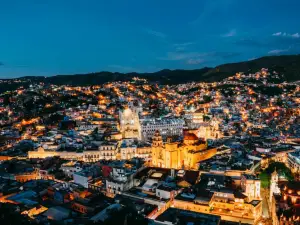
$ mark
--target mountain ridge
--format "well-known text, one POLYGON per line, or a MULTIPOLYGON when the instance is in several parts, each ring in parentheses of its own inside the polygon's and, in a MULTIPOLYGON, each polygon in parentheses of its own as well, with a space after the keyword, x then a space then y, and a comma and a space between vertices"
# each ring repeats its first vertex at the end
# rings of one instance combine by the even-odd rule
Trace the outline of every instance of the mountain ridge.
MULTIPOLYGON (((135 72, 125 73, 104 71, 84 74, 62 75, 57 75, 46 77, 34 76, 30 76, 8 79, 0 79, 1 80, 28 80, 29 83, 39 82, 43 82, 47 84, 66 85, 95 85, 115 81, 125 81, 134 77, 138 77, 147 79, 151 82, 156 82, 160 84, 174 84, 185 83, 193 81, 198 82, 205 81, 210 82, 219 81, 238 72, 256 72, 262 68, 266 68, 273 69, 285 75, 285 79, 289 82, 300 80, 300 54, 296 55, 266 56, 252 60, 240 62, 223 64, 213 68, 209 67, 204 67, 200 69, 189 70, 179 69, 174 70, 166 69, 151 73, 139 73, 135 72)), ((9 85, 4 85, 0 83, 0 92, 10 90, 9 85)))

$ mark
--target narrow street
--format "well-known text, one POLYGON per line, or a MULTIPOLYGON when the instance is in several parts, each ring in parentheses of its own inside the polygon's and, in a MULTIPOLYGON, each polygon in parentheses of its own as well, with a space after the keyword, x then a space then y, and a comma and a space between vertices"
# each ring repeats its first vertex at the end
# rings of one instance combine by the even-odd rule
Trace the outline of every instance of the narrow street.
POLYGON ((268 193, 269 195, 268 191, 264 190, 261 191, 262 203, 262 217, 266 219, 269 218, 270 218, 269 205, 269 200, 268 193))

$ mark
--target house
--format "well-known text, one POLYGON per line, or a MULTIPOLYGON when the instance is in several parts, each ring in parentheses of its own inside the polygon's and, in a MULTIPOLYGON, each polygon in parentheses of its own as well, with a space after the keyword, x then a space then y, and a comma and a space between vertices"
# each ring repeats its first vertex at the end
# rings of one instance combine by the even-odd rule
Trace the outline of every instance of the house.
POLYGON ((134 181, 133 177, 135 173, 135 171, 134 170, 122 167, 114 167, 109 177, 106 181, 106 188, 108 193, 116 194, 130 189, 130 188, 134 186, 134 181))

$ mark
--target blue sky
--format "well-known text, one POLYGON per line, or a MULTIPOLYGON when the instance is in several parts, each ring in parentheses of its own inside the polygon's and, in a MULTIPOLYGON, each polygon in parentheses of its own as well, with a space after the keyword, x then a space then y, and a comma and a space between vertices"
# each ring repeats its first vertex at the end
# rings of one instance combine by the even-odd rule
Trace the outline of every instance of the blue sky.
POLYGON ((48 75, 83 73, 100 71, 137 72, 152 72, 163 69, 194 69, 226 63, 252 59, 267 55, 293 54, 300 53, 300 16, 299 12, 300 0, 147 0, 47 0, 43 1, 33 0, 0 0, 0 77, 5 78, 33 75, 50 76, 48 75))

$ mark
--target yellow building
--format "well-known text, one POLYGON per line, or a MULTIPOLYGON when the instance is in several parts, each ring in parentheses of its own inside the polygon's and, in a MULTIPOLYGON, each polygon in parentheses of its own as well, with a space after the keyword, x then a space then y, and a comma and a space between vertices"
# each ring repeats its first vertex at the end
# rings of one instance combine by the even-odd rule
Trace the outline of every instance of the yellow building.
POLYGON ((197 169, 199 165, 197 164, 201 161, 205 160, 214 156, 217 152, 216 148, 208 149, 206 141, 199 140, 197 136, 193 133, 186 133, 182 142, 170 142, 164 143, 160 134, 159 131, 156 131, 153 137, 152 148, 152 165, 156 167, 170 168, 174 168, 176 169, 180 168, 191 169, 197 169))

